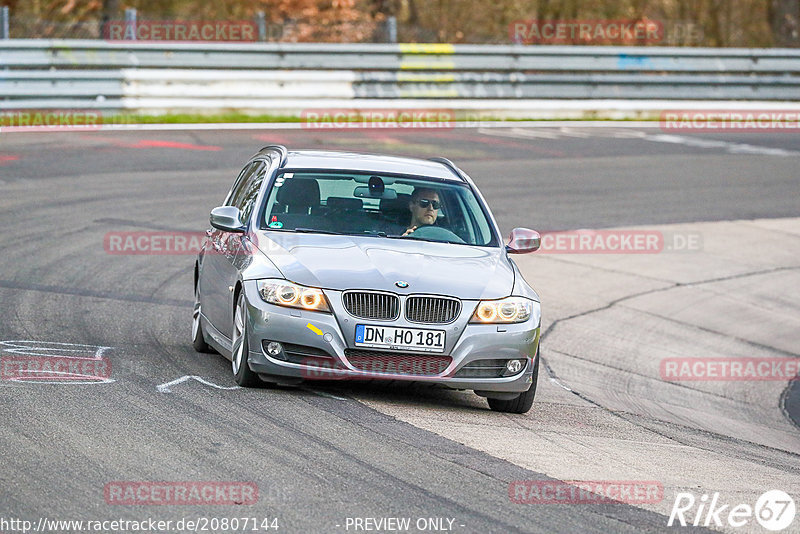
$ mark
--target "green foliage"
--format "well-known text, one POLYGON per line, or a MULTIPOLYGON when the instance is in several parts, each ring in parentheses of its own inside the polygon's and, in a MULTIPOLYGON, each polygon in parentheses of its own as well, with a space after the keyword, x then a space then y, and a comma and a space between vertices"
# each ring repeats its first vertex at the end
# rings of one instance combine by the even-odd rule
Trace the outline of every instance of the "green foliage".
POLYGON ((385 39, 384 23, 389 16, 397 17, 399 39, 406 42, 510 43, 509 24, 522 20, 592 20, 615 19, 659 21, 664 25, 666 38, 658 44, 667 45, 763 47, 776 46, 800 46, 800 0, 595 0, 591 3, 580 0, 215 0, 0 0, 2 4, 11 6, 14 16, 21 19, 80 24, 97 23, 104 18, 122 19, 124 8, 137 8, 140 20, 252 20, 258 12, 264 12, 269 26, 268 39, 289 42, 367 42, 385 39))

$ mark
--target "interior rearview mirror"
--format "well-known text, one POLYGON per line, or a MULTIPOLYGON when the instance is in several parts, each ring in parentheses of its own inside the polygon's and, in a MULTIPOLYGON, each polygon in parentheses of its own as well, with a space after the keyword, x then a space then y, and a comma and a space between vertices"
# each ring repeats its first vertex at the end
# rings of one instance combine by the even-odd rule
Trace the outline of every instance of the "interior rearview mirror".
POLYGON ((364 186, 357 186, 354 191, 354 196, 358 198, 373 198, 389 200, 393 200, 397 198, 397 194, 395 190, 391 189, 379 189, 374 187, 364 186))

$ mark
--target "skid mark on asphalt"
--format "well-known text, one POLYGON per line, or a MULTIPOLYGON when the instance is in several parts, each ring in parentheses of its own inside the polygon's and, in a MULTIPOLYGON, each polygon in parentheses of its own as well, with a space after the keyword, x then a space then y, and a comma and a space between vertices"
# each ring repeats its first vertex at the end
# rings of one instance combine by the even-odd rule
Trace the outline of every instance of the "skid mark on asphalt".
MULTIPOLYGON (((603 306, 582 312, 553 321, 541 335, 541 341, 544 341, 557 325, 567 321, 610 309, 626 301, 640 297, 670 290, 681 287, 691 287, 756 276, 786 271, 799 270, 800 266, 785 266, 765 269, 709 279, 683 283, 681 282, 673 282, 666 286, 639 292, 624 296, 614 300, 603 306)), ((772 350, 780 350, 770 347, 768 347, 772 350)), ((612 270, 609 272, 621 272, 612 270)))
POLYGON ((94 223, 100 224, 105 226, 110 225, 128 226, 130 227, 179 232, 192 232, 197 230, 175 228, 177 227, 158 224, 154 224, 150 222, 125 219, 111 218, 100 218, 92 221, 94 223))
MULTIPOLYGON (((542 344, 558 325, 568 321, 611 309, 630 300, 645 296, 676 289, 682 287, 696 287, 720 282, 800 269, 800 266, 785 266, 765 269, 685 283, 677 282, 667 286, 634 293, 614 300, 603 306, 582 312, 553 321, 541 335, 542 344)), ((541 362, 544 367, 550 381, 562 387, 577 397, 603 410, 616 417, 626 420, 644 428, 641 424, 634 421, 637 416, 612 410, 605 406, 582 391, 572 389, 565 385, 546 359, 543 356, 541 362)), ((781 408, 783 412, 792 423, 796 424, 792 417, 798 417, 798 405, 787 406, 786 400, 791 398, 790 392, 793 382, 789 382, 781 397, 782 403, 781 408)), ((759 447, 764 447, 730 436, 726 436, 709 431, 705 431, 710 436, 726 442, 738 442, 759 447)), ((659 435, 685 445, 691 444, 676 434, 660 431, 656 431, 659 435)), ((735 338, 757 347, 761 347, 793 356, 798 356, 776 348, 763 345, 744 339, 735 338)), ((680 427, 687 431, 696 431, 691 427, 672 423, 676 428, 680 427)), ((555 351, 566 356, 578 359, 583 359, 576 355, 555 351)), ((702 329, 723 336, 727 335, 707 329, 702 329)), ((679 387, 689 387, 681 384, 674 384, 679 387)), ((617 369, 609 365, 603 365, 608 368, 617 369)))
POLYGON ((158 148, 168 148, 186 150, 215 151, 219 151, 223 149, 219 146, 207 145, 201 145, 169 141, 153 140, 142 140, 134 144, 120 144, 122 147, 135 149, 158 148))
POLYGON ((133 143, 110 137, 90 136, 85 138, 94 141, 104 142, 118 148, 141 149, 161 148, 185 150, 204 151, 221 151, 223 147, 212 145, 205 145, 172 141, 145 139, 133 143))
POLYGON ((301 390, 323 397, 342 401, 349 400, 348 398, 342 397, 323 391, 313 389, 306 387, 300 387, 301 390))
MULTIPOLYGON (((350 132, 354 135, 342 135, 326 140, 327 145, 336 145, 340 149, 360 152, 381 151, 390 152, 395 155, 402 155, 416 157, 439 155, 442 151, 433 144, 424 142, 424 138, 416 137, 411 141, 402 140, 398 137, 389 136, 385 134, 376 133, 370 130, 364 135, 355 135, 357 132, 350 132)), ((462 157, 475 154, 475 150, 463 151, 462 157)), ((449 151, 450 157, 455 157, 459 152, 449 151)))
MULTIPOLYGON (((462 144, 464 141, 484 144, 482 145, 499 146, 521 149, 545 155, 557 157, 565 157, 566 153, 559 150, 553 150, 544 148, 531 143, 518 142, 500 138, 509 136, 497 135, 495 130, 482 130, 478 130, 478 135, 464 135, 461 131, 448 134, 444 132, 426 132, 422 135, 429 137, 452 139, 457 138, 462 144)), ((522 139, 518 135, 516 139, 522 139)))
POLYGON ((286 146, 293 143, 294 139, 290 138, 286 136, 270 134, 257 134, 251 137, 256 140, 268 143, 269 144, 278 144, 286 146))
MULTIPOLYGON (((37 291, 58 294, 100 298, 128 302, 137 302, 186 308, 191 307, 193 303, 190 299, 179 299, 159 298, 142 295, 126 294, 77 288, 66 288, 62 286, 54 286, 19 282, 8 280, 0 280, 0 288, 27 291, 37 291)), ((191 265, 186 268, 191 270, 191 265)))

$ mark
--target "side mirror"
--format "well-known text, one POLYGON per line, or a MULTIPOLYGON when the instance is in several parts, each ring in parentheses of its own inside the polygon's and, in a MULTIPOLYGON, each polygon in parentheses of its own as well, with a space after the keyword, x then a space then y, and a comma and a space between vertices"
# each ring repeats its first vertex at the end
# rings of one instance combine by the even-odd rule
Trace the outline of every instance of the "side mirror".
POLYGON ((511 231, 508 244, 506 246, 507 252, 513 254, 521 254, 533 252, 539 249, 541 244, 541 238, 539 232, 525 228, 516 228, 511 231))
POLYGON ((210 216, 210 224, 215 228, 226 232, 239 233, 245 233, 245 228, 241 220, 241 213, 238 208, 231 206, 222 206, 212 209, 210 216))

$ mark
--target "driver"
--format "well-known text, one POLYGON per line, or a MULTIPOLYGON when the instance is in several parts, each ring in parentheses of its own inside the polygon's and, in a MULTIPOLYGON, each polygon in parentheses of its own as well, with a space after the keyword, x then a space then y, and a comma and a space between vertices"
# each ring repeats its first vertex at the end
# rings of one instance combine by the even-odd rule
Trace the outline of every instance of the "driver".
POLYGON ((440 202, 438 193, 434 190, 429 188, 421 188, 419 187, 414 189, 409 204, 409 210, 411 214, 411 219, 407 229, 402 235, 406 236, 412 233, 420 227, 435 224, 438 216, 438 211, 440 207, 440 202))

